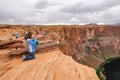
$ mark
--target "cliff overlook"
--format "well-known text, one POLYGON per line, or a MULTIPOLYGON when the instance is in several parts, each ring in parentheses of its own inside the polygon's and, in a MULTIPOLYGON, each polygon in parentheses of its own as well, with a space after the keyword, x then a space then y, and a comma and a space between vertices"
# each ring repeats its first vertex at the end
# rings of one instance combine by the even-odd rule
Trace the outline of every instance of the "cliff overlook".
POLYGON ((41 78, 40 80, 78 80, 92 80, 98 80, 96 73, 94 69, 98 70, 98 75, 100 79, 101 75, 104 79, 105 76, 103 68, 101 69, 100 65, 104 63, 107 59, 119 57, 120 53, 119 54, 120 48, 120 27, 118 26, 108 26, 104 25, 100 26, 96 25, 81 26, 77 25, 50 25, 31 26, 21 25, 5 25, 1 27, 0 34, 0 39, 2 43, 2 41, 14 39, 13 35, 16 31, 21 34, 20 35, 22 38, 24 31, 25 33, 28 29, 31 30, 40 30, 41 34, 46 34, 44 35, 38 35, 37 38, 40 41, 46 40, 59 41, 60 45, 54 48, 43 52, 39 51, 38 51, 36 55, 36 59, 30 61, 22 62, 22 57, 21 55, 12 57, 6 57, 6 54, 12 50, 9 49, 1 50, 1 56, 0 54, 1 60, 0 58, 1 63, 3 63, 0 67, 1 71, 0 72, 0 79, 5 80, 3 79, 9 80, 10 79, 15 80, 13 79, 23 80, 23 79, 27 80, 32 79, 39 80, 39 78, 41 78), (12 77, 12 76, 16 74, 16 76, 12 77))

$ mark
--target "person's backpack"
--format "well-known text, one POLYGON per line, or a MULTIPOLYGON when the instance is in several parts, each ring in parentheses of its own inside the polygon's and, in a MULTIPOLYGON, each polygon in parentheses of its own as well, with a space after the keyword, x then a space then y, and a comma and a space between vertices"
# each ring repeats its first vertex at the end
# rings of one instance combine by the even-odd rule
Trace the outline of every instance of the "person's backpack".
POLYGON ((35 49, 36 49, 39 43, 36 39, 36 42, 34 48, 35 49))
POLYGON ((34 49, 36 49, 39 43, 37 39, 35 38, 33 38, 34 45, 34 49))

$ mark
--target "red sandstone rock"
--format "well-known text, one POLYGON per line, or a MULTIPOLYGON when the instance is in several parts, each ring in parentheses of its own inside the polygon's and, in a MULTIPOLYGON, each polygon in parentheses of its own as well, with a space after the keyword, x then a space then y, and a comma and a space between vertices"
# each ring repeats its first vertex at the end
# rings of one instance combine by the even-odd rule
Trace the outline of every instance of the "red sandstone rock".
MULTIPOLYGON (((3 62, 5 62, 0 65, 0 80, 99 80, 96 74, 95 70, 87 66, 85 66, 76 62, 69 56, 64 55, 59 49, 54 49, 48 52, 43 53, 45 54, 36 54, 36 59, 23 62, 21 57, 12 59, 7 62, 4 61, 8 58, 4 58, 3 62)), ((1 59, 0 61, 1 63, 1 59)))

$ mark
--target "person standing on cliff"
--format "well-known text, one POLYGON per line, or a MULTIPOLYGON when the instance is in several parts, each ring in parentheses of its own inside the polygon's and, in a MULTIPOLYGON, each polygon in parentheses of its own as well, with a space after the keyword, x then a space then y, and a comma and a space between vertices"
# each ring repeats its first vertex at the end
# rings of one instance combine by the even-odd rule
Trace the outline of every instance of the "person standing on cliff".
POLYGON ((32 39, 32 35, 30 36, 29 36, 27 40, 27 44, 28 54, 27 55, 23 55, 23 61, 34 59, 35 59, 35 55, 34 42, 32 39))
POLYGON ((37 39, 36 38, 36 34, 32 40, 32 35, 28 37, 27 41, 28 53, 27 55, 23 55, 23 61, 34 59, 35 59, 35 54, 38 43, 39 44, 37 39))

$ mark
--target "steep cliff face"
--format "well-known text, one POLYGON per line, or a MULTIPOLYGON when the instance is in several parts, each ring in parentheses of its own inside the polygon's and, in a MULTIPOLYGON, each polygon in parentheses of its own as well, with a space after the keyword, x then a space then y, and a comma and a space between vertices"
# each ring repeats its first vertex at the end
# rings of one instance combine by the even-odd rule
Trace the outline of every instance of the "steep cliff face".
POLYGON ((116 57, 120 55, 119 51, 120 49, 120 27, 116 26, 71 26, 67 27, 63 27, 60 32, 61 37, 64 42, 66 45, 66 46, 64 45, 66 49, 66 53, 63 48, 63 52, 66 54, 68 54, 72 56, 75 61, 76 59, 76 61, 84 64, 95 68, 99 66, 99 64, 100 64, 105 60, 111 57, 116 57))
POLYGON ((98 80, 98 78, 96 74, 95 70, 87 66, 80 64, 79 64, 76 62, 69 56, 64 55, 58 48, 56 48, 44 53, 39 54, 36 54, 36 59, 28 61, 23 62, 20 57, 7 58, 6 56, 0 56, 0 64, 1 62, 0 69, 0 80, 98 80))

